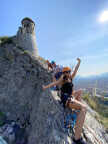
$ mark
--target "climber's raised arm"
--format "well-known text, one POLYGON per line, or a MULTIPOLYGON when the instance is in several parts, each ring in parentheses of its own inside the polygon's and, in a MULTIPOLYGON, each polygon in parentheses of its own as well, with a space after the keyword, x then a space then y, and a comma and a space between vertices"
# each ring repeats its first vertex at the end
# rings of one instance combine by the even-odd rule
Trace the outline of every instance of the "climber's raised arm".
POLYGON ((81 60, 79 59, 81 58, 77 58, 78 63, 77 64, 72 74, 72 80, 74 78, 77 72, 80 65, 81 60))
POLYGON ((43 90, 44 90, 51 87, 61 84, 62 80, 62 78, 60 78, 60 79, 47 85, 45 87, 44 85, 42 86, 43 90))

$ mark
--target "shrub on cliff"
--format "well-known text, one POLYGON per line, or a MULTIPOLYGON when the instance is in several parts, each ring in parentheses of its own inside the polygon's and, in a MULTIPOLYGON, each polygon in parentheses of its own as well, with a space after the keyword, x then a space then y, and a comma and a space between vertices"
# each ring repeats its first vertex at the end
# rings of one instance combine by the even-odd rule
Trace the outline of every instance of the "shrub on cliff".
POLYGON ((0 37, 0 40, 1 44, 0 42, 1 46, 7 43, 8 44, 13 43, 12 38, 13 37, 4 36, 2 37, 0 37))

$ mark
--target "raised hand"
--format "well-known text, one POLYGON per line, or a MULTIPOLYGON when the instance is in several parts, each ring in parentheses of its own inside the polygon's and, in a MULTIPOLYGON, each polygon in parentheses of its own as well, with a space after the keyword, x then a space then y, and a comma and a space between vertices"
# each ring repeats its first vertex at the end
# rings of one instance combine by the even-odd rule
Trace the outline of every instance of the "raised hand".
POLYGON ((81 62, 81 59, 79 58, 76 59, 78 60, 76 61, 81 62))

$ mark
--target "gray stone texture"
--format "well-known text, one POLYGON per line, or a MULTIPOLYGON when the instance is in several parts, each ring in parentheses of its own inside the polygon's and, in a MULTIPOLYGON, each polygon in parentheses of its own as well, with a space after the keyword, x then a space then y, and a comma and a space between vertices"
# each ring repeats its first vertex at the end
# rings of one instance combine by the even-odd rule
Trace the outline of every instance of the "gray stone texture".
MULTIPOLYGON (((5 44, 1 46, 0 47, 0 110, 5 113, 10 120, 17 120, 17 118, 20 118, 20 122, 23 122, 23 116, 29 118, 31 125, 26 126, 26 131, 28 135, 28 144, 72 144, 72 138, 64 132, 63 125, 63 115, 64 111, 62 106, 59 103, 59 98, 55 92, 48 89, 45 91, 42 90, 42 86, 51 82, 51 73, 48 72, 44 67, 44 62, 33 57, 28 53, 23 50, 24 49, 13 43, 9 44, 5 44)), ((108 142, 108 138, 103 128, 93 117, 90 113, 89 110, 87 116, 85 123, 88 127, 92 128, 99 140, 102 139, 104 143, 102 144, 107 144, 108 142)), ((86 127, 84 127, 83 134, 84 139, 87 141, 87 144, 93 144, 98 143, 90 132, 86 127)))

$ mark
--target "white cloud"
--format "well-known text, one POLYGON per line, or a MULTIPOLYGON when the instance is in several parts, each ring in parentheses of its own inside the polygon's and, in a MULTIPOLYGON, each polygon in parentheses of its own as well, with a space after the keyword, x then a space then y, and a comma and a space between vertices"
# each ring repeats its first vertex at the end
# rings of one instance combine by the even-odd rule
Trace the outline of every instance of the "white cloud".
POLYGON ((104 10, 106 11, 103 11, 99 17, 99 21, 103 23, 104 22, 108 21, 108 10, 104 10))
POLYGON ((87 71, 89 72, 84 73, 86 72, 82 72, 81 74, 81 72, 77 74, 84 77, 88 76, 99 75, 100 75, 100 74, 108 72, 108 68, 106 71, 93 72, 87 71))

